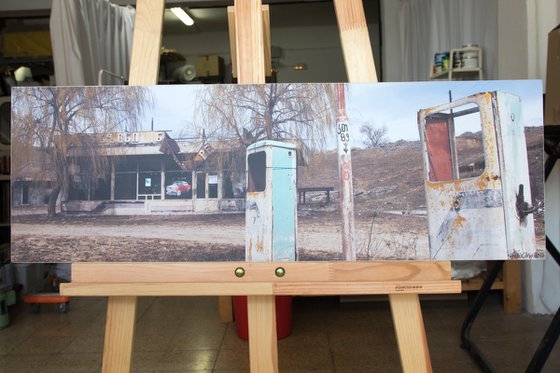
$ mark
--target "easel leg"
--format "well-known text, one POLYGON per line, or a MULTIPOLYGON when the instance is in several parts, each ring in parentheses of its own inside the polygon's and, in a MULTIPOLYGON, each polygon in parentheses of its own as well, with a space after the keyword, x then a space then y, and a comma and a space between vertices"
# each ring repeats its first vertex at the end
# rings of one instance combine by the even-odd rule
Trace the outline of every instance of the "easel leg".
POLYGON ((248 309, 249 343, 250 367, 251 373, 278 373, 277 335, 276 330, 275 300, 275 296, 248 296, 248 309))
POLYGON ((107 314, 104 347, 102 372, 107 373, 111 373, 130 372, 134 329, 137 297, 128 297, 117 296, 108 298, 107 314))
POLYGON ((413 372, 432 372, 431 362, 429 352, 423 321, 418 294, 390 294, 389 298, 399 350, 402 368, 404 373, 413 372))
POLYGON ((503 275, 503 301, 505 313, 510 314, 517 314, 521 312, 521 261, 505 261, 504 266, 502 271, 503 275))

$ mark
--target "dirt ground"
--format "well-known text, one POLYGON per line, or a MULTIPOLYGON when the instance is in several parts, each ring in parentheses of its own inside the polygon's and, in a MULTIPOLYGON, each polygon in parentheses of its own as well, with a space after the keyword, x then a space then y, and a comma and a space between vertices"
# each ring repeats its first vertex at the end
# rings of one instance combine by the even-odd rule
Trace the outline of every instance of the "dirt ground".
MULTIPOLYGON (((195 261, 237 261, 245 259, 245 219, 243 214, 148 216, 60 216, 53 218, 36 214, 15 214, 12 219, 12 261, 17 262, 61 262, 94 261, 138 262, 195 261)), ((367 260, 378 259, 401 259, 428 258, 428 243, 425 217, 378 214, 360 215, 356 220, 356 241, 358 258, 367 260)), ((317 211, 303 210, 298 218, 298 260, 335 260, 342 259, 340 251, 340 214, 336 211, 317 211)))
MULTIPOLYGON (((17 214, 12 217, 12 261, 17 262, 77 262, 81 261, 126 262, 240 261, 245 260, 245 218, 243 214, 144 216, 60 216, 49 218, 43 214, 17 214)), ((385 213, 356 214, 355 240, 358 260, 386 260, 429 259, 429 248, 426 215, 385 213)), ((339 211, 331 210, 320 211, 310 209, 299 211, 298 222, 297 259, 306 261, 342 260, 339 211)), ((544 237, 538 234, 537 245, 544 248, 544 237)))

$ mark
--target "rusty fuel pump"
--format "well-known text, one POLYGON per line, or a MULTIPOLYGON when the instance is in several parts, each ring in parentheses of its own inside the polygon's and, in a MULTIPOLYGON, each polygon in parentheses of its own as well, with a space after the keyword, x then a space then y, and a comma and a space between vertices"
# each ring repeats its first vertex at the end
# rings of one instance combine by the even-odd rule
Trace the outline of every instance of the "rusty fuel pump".
POLYGON ((459 100, 419 111, 418 120, 422 148, 431 259, 474 259, 481 257, 498 260, 520 258, 519 252, 534 254, 536 250, 534 222, 531 214, 535 211, 530 202, 531 194, 525 134, 522 121, 521 102, 519 97, 501 92, 487 92, 475 94, 459 100), (480 141, 480 152, 476 154, 463 154, 458 148, 456 139, 457 123, 462 122, 471 125, 476 120, 481 131, 480 137, 473 136, 469 141, 480 141))
POLYGON ((296 177, 297 165, 296 148, 293 144, 267 140, 252 144, 247 149, 247 187, 246 210, 246 260, 259 262, 266 261, 296 261, 297 213, 297 196, 296 177))

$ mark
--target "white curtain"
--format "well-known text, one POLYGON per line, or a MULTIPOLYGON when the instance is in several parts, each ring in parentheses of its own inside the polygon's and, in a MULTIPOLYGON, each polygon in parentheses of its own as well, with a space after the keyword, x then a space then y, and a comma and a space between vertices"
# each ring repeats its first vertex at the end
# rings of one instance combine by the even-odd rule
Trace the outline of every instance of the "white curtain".
MULTIPOLYGON (((529 313, 546 314, 554 314, 560 306, 560 269, 554 258, 547 254, 546 260, 540 261, 529 261, 524 263, 523 291, 524 307, 529 313)), ((556 248, 560 248, 560 166, 560 162, 558 162, 552 171, 545 185, 545 220, 546 234, 556 248)))
POLYGON ((56 83, 58 85, 96 85, 99 71, 103 69, 124 77, 128 77, 130 61, 131 46, 135 12, 133 8, 114 5, 106 0, 52 0, 50 24, 56 83))
POLYGON ((436 52, 443 52, 455 48, 459 48, 466 44, 478 44, 483 50, 483 59, 484 79, 497 79, 497 68, 498 12, 498 0, 400 0, 399 17, 400 42, 402 61, 402 80, 407 81, 429 80, 431 63, 436 52))

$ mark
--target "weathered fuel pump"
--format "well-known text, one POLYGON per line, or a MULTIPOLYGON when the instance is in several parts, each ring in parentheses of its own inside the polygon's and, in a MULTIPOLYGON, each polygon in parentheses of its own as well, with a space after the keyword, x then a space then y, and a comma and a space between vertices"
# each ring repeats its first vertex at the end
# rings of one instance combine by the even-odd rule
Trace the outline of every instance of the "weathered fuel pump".
POLYGON ((247 156, 246 160, 247 170, 246 227, 246 261, 296 261, 297 220, 296 148, 293 144, 267 140, 254 143, 247 148, 247 156))
POLYGON ((488 92, 473 95, 456 101, 419 111, 418 121, 422 146, 431 259, 475 259, 480 256, 489 259, 520 258, 519 252, 534 254, 536 250, 534 225, 532 213, 527 153, 520 98, 503 92, 488 92), (480 142, 481 154, 462 152, 456 140, 456 123, 461 122, 478 121, 478 127, 481 131, 481 138, 470 140, 480 142))

